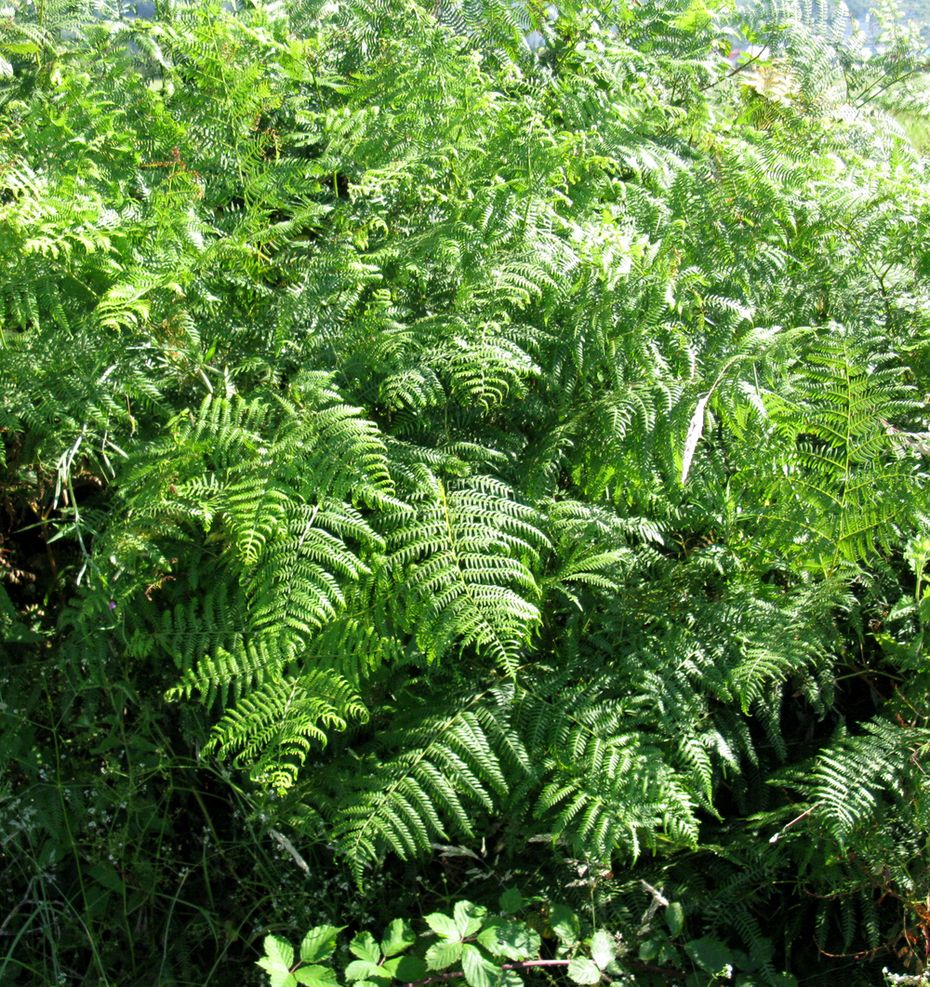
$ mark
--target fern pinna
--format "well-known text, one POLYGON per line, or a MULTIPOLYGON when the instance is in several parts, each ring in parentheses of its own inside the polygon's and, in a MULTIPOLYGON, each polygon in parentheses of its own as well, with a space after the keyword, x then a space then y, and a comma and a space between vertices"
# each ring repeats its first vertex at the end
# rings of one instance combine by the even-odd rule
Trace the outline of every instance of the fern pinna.
MULTIPOLYGON (((0 307, 0 423, 7 476, 0 488, 24 520, 48 530, 53 592, 73 597, 60 620, 30 612, 67 660, 174 670, 168 696, 189 710, 200 701, 211 725, 200 751, 247 772, 261 813, 307 844, 331 848, 361 885, 387 855, 420 861, 437 845, 492 836, 517 861, 533 839, 553 856, 689 889, 697 924, 754 949, 760 983, 782 983, 759 915, 779 887, 797 883, 796 916, 831 889, 871 918, 848 934, 823 907, 816 945, 825 952, 892 949, 897 919, 875 902, 915 902, 926 891, 926 678, 921 641, 928 615, 917 548, 926 537, 928 293, 926 164, 877 101, 857 97, 877 67, 813 28, 809 4, 781 5, 773 22, 682 0, 645 4, 307 3, 167 4, 153 20, 88 18, 77 31, 0 26, 0 307), (724 59, 729 28, 764 45, 756 69, 724 59), (721 865, 716 885, 700 861, 721 865)), ((630 886, 618 875, 603 899, 623 915, 630 886)), ((14 541, 0 541, 4 578, 19 567, 14 541)), ((16 643, 23 620, 5 607, 0 630, 16 643)), ((27 666, 41 651, 19 642, 15 660, 27 666)))

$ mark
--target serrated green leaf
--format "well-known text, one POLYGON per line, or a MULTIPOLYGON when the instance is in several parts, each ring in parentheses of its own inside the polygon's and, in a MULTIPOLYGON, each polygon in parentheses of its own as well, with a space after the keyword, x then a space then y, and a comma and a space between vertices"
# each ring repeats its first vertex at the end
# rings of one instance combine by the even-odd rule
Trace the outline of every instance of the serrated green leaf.
POLYGON ((297 983, 313 987, 338 987, 338 981, 334 970, 330 967, 319 965, 310 965, 298 968, 294 973, 297 983))
POLYGON ((493 955, 502 956, 514 961, 525 960, 538 955, 541 944, 539 935, 524 923, 505 919, 496 919, 489 923, 480 933, 476 940, 493 955))
POLYGON ((358 959, 349 963, 345 969, 345 978, 350 981, 366 980, 389 979, 384 970, 380 965, 373 963, 368 960, 358 959))
POLYGON ((277 936, 269 935, 264 938, 263 944, 266 958, 276 967, 289 971, 294 962, 295 953, 292 944, 277 936))
POLYGON ((426 964, 429 970, 442 970, 456 963, 461 959, 463 946, 460 941, 443 940, 430 946, 425 955, 426 964))
MULTIPOLYGON (((269 977, 269 983, 270 987, 297 987, 298 982, 295 975, 288 971, 270 970, 266 967, 269 977)), ((261 961, 258 961, 258 965, 263 965, 261 961)))
POLYGON ((329 958, 334 951, 336 943, 336 937, 344 927, 337 927, 329 925, 324 925, 310 929, 305 936, 300 947, 300 958, 305 963, 317 963, 321 960, 329 958))
POLYGON ((269 976, 271 987, 296 987, 297 981, 290 969, 294 961, 294 949, 289 943, 277 936, 270 935, 265 937, 264 944, 265 955, 256 963, 265 970, 269 976))
POLYGON ((584 957, 576 957, 569 962, 567 972, 570 979, 574 982, 581 985, 589 985, 597 983, 601 977, 601 971, 592 959, 584 957))
POLYGON ((462 967, 467 983, 472 987, 499 987, 502 979, 500 969, 476 946, 467 943, 463 948, 462 961, 462 967))
POLYGON ((396 919, 389 924, 381 941, 381 951, 385 957, 391 957, 409 947, 416 941, 416 937, 411 926, 406 920, 396 919))
POLYGON ((265 954, 268 958, 290 970, 294 962, 294 947, 287 940, 283 939, 279 936, 265 936, 265 954))
POLYGON ((462 937, 456 922, 450 917, 440 913, 431 913, 425 917, 426 924, 435 932, 444 939, 454 941, 460 941, 462 937))
POLYGON ((604 970, 616 957, 616 945, 612 936, 604 930, 597 930, 592 937, 590 949, 592 959, 600 970, 604 970))
POLYGON ((580 939, 580 925, 577 915, 569 908, 562 904, 553 904, 550 910, 550 925, 556 936, 565 944, 574 944, 580 939))
POLYGON ((467 901, 460 901, 455 904, 453 912, 456 926, 462 939, 475 934, 481 928, 482 922, 487 914, 487 909, 467 901))
POLYGON ((355 936, 349 945, 350 951, 361 960, 364 960, 376 965, 380 961, 381 955, 380 948, 378 944, 371 933, 366 931, 355 936))

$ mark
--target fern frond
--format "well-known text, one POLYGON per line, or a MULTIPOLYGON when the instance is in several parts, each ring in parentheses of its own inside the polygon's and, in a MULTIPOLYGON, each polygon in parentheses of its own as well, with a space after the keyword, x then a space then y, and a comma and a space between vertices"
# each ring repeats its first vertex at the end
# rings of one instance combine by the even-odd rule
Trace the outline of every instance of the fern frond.
POLYGON ((340 677, 327 669, 315 669, 294 677, 274 677, 236 703, 215 726, 206 750, 215 752, 221 757, 235 756, 237 762, 249 765, 250 776, 258 783, 280 794, 290 788, 313 745, 325 746, 329 732, 345 730, 350 720, 367 720, 368 711, 352 688, 340 677))
POLYGON ((538 551, 547 541, 535 524, 536 512, 512 499, 508 486, 490 477, 480 477, 457 483, 444 483, 432 475, 425 477, 424 490, 415 497, 415 513, 402 519, 387 538, 392 564, 403 570, 410 620, 416 624, 417 641, 432 661, 438 659, 454 647, 474 646, 509 669, 514 669, 521 647, 527 643, 540 616, 533 599, 539 591, 530 565, 538 560, 538 551))
POLYGON ((925 778, 916 761, 919 751, 930 739, 927 731, 903 728, 882 718, 866 723, 862 735, 844 738, 821 753, 814 763, 810 779, 805 788, 818 817, 841 846, 847 846, 852 839, 870 827, 881 825, 882 804, 888 801, 902 802, 911 797, 913 786, 923 789, 926 785, 925 778))
MULTIPOLYGON (((510 728, 495 707, 471 701, 450 714, 425 709, 415 721, 384 740, 400 743, 400 751, 382 762, 361 788, 339 806, 334 831, 340 850, 359 881, 365 866, 377 860, 387 847, 405 860, 429 851, 432 841, 448 839, 448 824, 464 835, 472 832, 471 811, 476 805, 490 811, 509 787, 496 748, 499 738, 510 735, 510 728)), ((511 750, 516 743, 521 765, 528 761, 516 738, 510 738, 511 750)))

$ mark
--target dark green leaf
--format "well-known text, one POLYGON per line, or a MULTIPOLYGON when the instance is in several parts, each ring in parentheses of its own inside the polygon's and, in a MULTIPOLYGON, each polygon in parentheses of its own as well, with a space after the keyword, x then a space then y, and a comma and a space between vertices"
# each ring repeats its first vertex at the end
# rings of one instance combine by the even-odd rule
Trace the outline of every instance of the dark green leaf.
POLYGON ((502 892, 499 899, 500 910, 506 914, 514 914, 522 909, 524 902, 523 896, 517 888, 511 887, 502 892))
POLYGON ((404 920, 396 919, 389 924, 381 941, 381 951, 385 957, 391 957, 412 945, 415 941, 416 937, 410 924, 404 920))
POLYGON ((665 910, 665 920, 670 933, 674 937, 678 936, 682 931, 684 927, 684 910, 680 902, 672 901, 665 910))
POLYGON ((718 940, 708 937, 690 941, 684 946, 686 952, 697 965, 708 974, 719 975, 732 964, 733 958, 729 949, 718 940))
POLYGON ((569 908, 562 904, 553 904, 550 910, 550 924, 553 931, 562 942, 569 945, 578 942, 580 935, 580 927, 577 915, 569 908))
POLYGON ((427 966, 423 959, 416 956, 406 955, 389 959, 382 965, 382 969, 388 973, 395 979, 409 983, 427 978, 427 966))

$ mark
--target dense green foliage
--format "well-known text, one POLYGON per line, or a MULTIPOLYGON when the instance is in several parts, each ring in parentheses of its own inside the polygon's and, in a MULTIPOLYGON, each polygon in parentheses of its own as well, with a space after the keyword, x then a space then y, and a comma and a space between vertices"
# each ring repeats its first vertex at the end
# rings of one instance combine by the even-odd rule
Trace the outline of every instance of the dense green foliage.
MULTIPOLYGON (((529 972, 557 972, 579 985, 593 985, 605 977, 618 984, 635 982, 617 959, 622 940, 605 929, 598 929, 582 941, 580 917, 563 903, 547 907, 543 922, 538 912, 527 918, 518 915, 527 905, 518 889, 508 888, 501 895, 495 912, 466 900, 456 901, 451 915, 435 912, 425 916, 426 929, 418 936, 409 921, 394 918, 387 926, 379 942, 368 930, 356 934, 347 947, 354 958, 345 967, 341 980, 363 987, 387 987, 393 980, 420 983, 463 978, 470 987, 493 987, 496 983, 520 987, 529 972), (542 940, 539 927, 554 941, 556 957, 541 958, 542 940)), ((303 937, 298 953, 288 941, 272 934, 264 939, 264 956, 257 963, 267 972, 272 987, 333 987, 340 982, 333 966, 340 928, 328 925, 312 927, 303 937)), ((690 950, 697 968, 713 977, 732 964, 733 957, 720 944, 696 940, 690 950)), ((681 928, 684 920, 681 904, 666 902, 669 929, 681 928)))
MULTIPOLYGON (((740 984, 875 982, 882 965, 917 973, 930 952, 927 627, 930 623, 930 504, 926 498, 930 364, 930 180, 925 162, 889 111, 924 68, 902 45, 873 60, 817 30, 808 9, 781 4, 754 22, 697 0, 538 5, 408 0, 162 5, 154 21, 92 19, 70 4, 15 7, 0 25, 0 702, 0 978, 2 983, 201 984, 263 976, 254 965, 268 928, 292 940, 321 922, 383 925, 463 897, 489 905, 508 884, 537 901, 574 901, 587 926, 620 936, 617 963, 643 984, 716 982, 694 950, 726 955, 740 984), (726 61, 735 31, 769 45, 763 58, 726 61)), ((534 922, 553 951, 548 909, 539 904, 534 922)))

